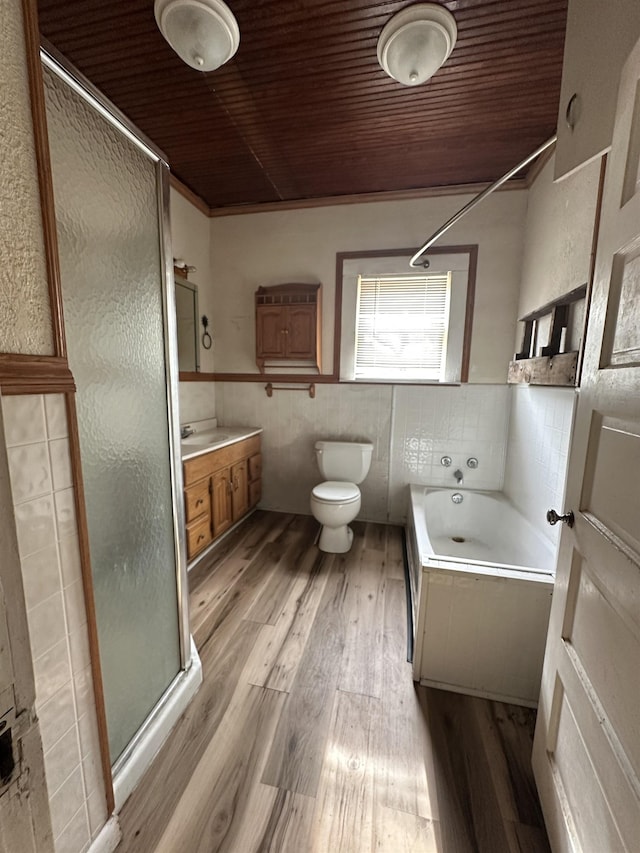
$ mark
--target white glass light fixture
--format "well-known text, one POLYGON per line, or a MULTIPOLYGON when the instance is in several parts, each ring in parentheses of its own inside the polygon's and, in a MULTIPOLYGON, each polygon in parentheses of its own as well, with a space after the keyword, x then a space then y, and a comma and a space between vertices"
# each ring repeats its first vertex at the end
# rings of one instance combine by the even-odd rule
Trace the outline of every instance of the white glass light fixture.
POLYGON ((439 69, 449 56, 455 45, 457 36, 457 27, 453 16, 445 7, 432 3, 418 3, 402 10, 387 22, 380 35, 377 48, 378 61, 386 73, 403 85, 416 86, 426 81, 439 69))
POLYGON ((240 37, 238 24, 232 12, 222 0, 155 0, 154 9, 156 21, 161 32, 169 44, 185 63, 197 70, 205 72, 214 70, 230 60, 238 49, 240 37))

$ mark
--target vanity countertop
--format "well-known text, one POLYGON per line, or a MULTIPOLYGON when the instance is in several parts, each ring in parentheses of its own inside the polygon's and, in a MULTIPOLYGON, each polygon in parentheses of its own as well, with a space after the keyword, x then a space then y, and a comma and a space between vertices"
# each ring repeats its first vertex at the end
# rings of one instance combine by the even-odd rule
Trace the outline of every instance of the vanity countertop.
POLYGON ((194 433, 181 441, 181 458, 183 462, 201 455, 224 447, 258 434, 264 429, 255 427, 231 427, 221 426, 194 433))

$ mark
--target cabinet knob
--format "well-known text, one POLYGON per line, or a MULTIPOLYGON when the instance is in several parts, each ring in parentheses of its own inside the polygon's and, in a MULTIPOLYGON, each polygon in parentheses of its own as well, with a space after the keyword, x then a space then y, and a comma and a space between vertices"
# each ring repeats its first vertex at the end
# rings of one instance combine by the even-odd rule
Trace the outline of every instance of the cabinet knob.
POLYGON ((197 507, 203 504, 203 498, 202 500, 201 498, 196 501, 195 506, 197 507))
POLYGON ((204 539, 205 538, 204 534, 200 534, 198 537, 197 542, 198 543, 204 539))

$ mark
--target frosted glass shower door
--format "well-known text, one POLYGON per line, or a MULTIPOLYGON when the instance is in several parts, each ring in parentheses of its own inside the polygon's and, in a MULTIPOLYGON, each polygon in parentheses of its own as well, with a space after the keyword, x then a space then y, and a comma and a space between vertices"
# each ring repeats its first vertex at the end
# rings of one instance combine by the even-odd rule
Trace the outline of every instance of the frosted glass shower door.
POLYGON ((115 763, 181 669, 176 536, 174 525, 163 303, 163 282, 156 163, 62 80, 44 68, 68 356, 77 387, 77 405, 84 486, 111 759, 115 763))

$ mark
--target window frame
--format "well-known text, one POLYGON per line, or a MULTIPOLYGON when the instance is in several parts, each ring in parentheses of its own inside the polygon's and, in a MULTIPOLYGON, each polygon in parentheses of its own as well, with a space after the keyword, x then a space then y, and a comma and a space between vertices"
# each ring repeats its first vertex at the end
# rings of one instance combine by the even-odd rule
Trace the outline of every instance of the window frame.
POLYGON ((336 258, 335 329, 334 334, 334 377, 341 382, 356 382, 362 384, 374 382, 387 382, 393 384, 456 384, 468 382, 474 306, 478 248, 477 244, 434 247, 427 252, 430 263, 428 272, 449 271, 456 274, 452 283, 452 293, 462 302, 452 312, 453 321, 450 325, 448 345, 458 353, 455 373, 448 368, 444 381, 430 379, 376 378, 355 378, 354 361, 356 287, 358 275, 374 276, 378 274, 394 273, 411 274, 409 260, 414 253, 413 249, 387 249, 368 251, 337 253, 336 258), (463 278, 465 293, 461 292, 460 284, 463 278))

